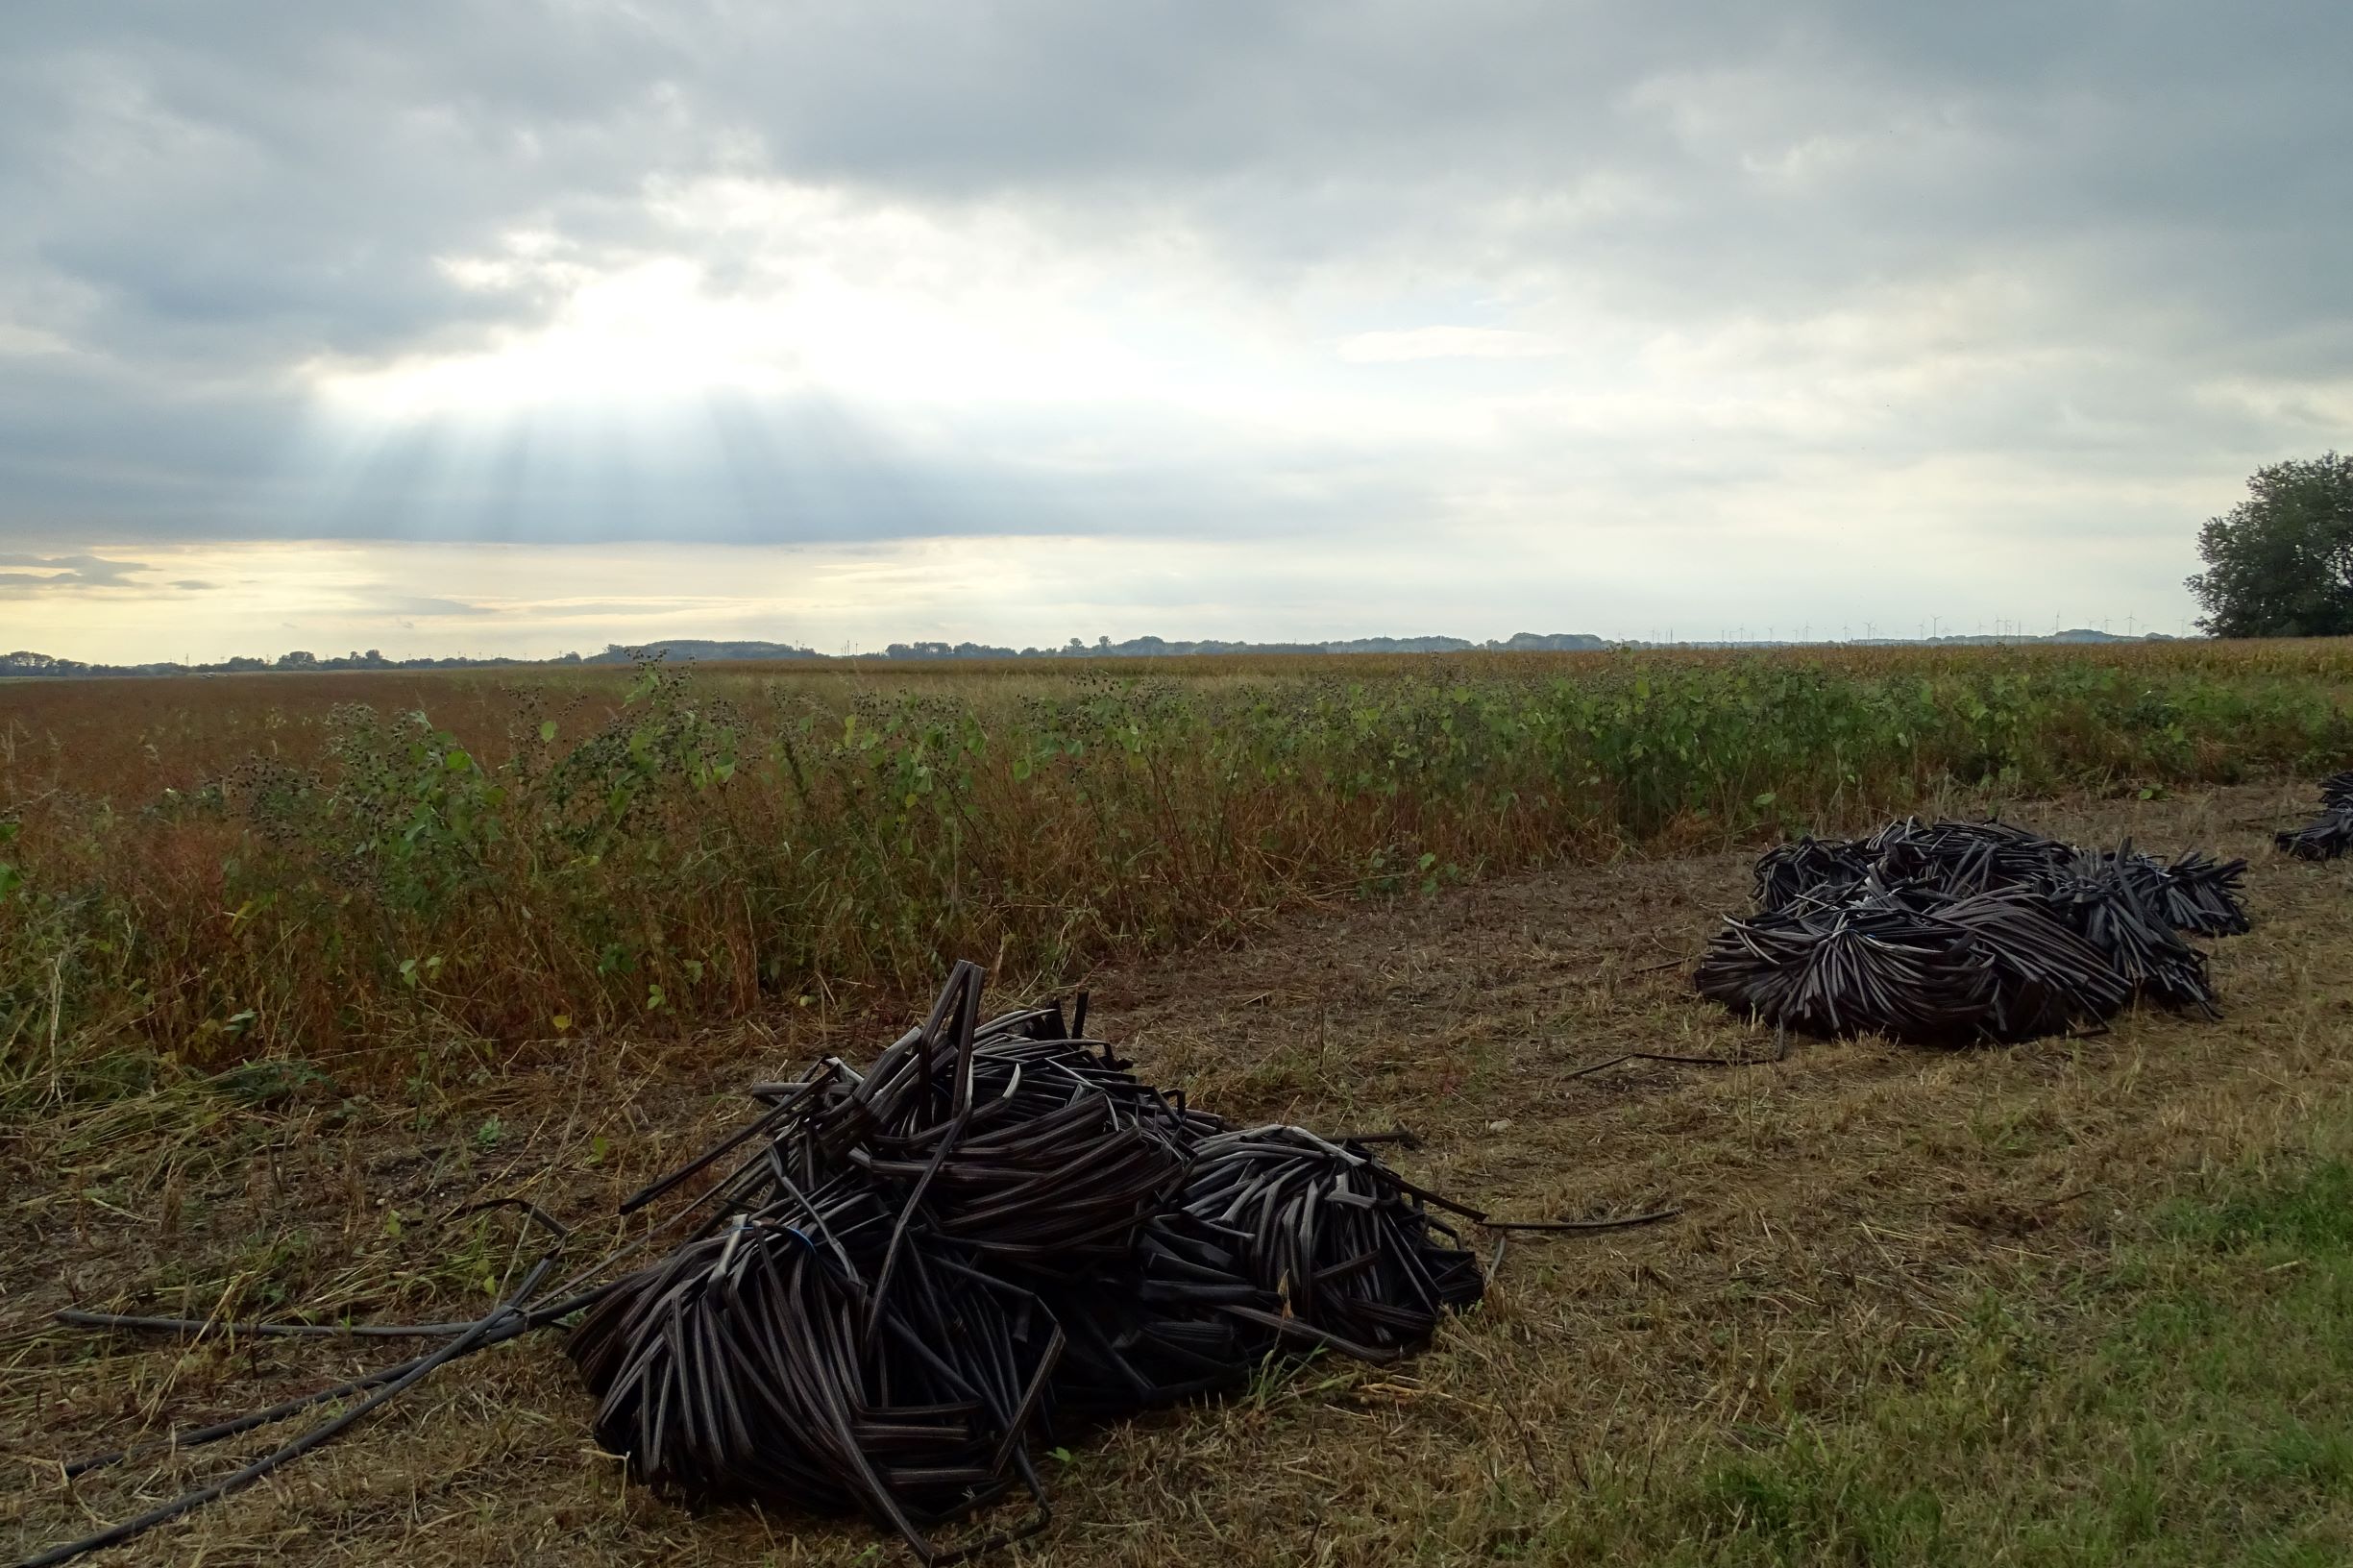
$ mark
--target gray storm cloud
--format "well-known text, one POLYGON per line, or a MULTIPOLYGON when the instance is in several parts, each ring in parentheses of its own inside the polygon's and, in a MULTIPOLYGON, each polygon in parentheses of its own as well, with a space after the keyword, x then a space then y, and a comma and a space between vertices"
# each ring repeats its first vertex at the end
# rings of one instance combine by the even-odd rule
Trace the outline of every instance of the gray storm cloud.
POLYGON ((0 552, 0 597, 25 597, 36 593, 56 594, 117 587, 148 570, 144 563, 83 554, 49 556, 17 552, 0 552))
POLYGON ((1608 530, 1723 506, 1730 528, 1762 491, 1896 491, 1904 473, 1960 463, 1987 494, 1955 541, 2074 526, 2088 538, 2152 527, 2186 492, 2279 454, 2342 440, 2353 329, 2340 276, 2353 222, 2353 102, 2341 88, 2353 17, 2344 6, 1188 4, 471 6, 435 1, 370 10, 246 4, 16 8, 0 24, 0 539, 37 549, 139 539, 861 540, 1014 531, 1194 536, 1408 530, 1501 516, 1608 530), (407 413, 331 472, 309 447, 322 379, 485 353, 566 318, 581 280, 683 258, 714 305, 806 294, 813 261, 780 254, 777 227, 715 220, 697 192, 784 187, 955 236, 1009 233, 1110 295, 1147 268, 1157 290, 1118 307, 1131 337, 1167 307, 1281 345, 1270 383, 1333 411, 1312 429, 1091 385, 1082 368, 1013 415, 979 382, 955 408, 907 416, 891 393, 811 384, 691 395, 659 429, 578 437, 559 462, 545 426, 407 413), (1396 433, 1350 441, 1353 399, 1396 415, 1396 433), (2064 504, 2021 508, 2014 490, 2063 480, 2064 504))

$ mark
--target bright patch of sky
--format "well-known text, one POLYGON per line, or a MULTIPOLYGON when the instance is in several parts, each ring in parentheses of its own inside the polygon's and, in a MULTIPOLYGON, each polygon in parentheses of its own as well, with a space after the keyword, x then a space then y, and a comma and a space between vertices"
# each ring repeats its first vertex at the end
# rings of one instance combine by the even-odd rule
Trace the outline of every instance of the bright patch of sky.
POLYGON ((98 660, 352 648, 538 654, 669 636, 763 637, 834 648, 923 638, 1057 646, 1070 636, 1266 639, 1576 630, 1636 638, 2184 624, 2195 529, 2259 463, 2343 445, 2353 417, 2353 323, 2338 263, 2353 234, 2353 109, 2334 79, 2353 26, 2341 6, 1741 6, 1019 4, 992 8, 567 4, 307 13, 229 0, 21 12, 0 25, 0 549, 1 644, 98 660))

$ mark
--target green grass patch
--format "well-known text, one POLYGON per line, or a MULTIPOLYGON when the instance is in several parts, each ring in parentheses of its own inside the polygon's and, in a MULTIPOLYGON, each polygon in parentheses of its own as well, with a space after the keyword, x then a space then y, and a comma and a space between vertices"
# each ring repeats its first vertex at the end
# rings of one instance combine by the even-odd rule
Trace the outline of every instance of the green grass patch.
POLYGON ((1673 1483, 1622 1512, 1616 1551, 1687 1564, 2059 1565, 2316 1565, 2353 1562, 2353 1164, 2329 1158, 2287 1177, 2243 1178, 2211 1198, 2168 1209, 2104 1268, 2061 1282, 2032 1301, 1988 1300, 1916 1386, 1858 1390, 1851 1409, 1777 1426, 1752 1455, 1697 1457, 1673 1483))

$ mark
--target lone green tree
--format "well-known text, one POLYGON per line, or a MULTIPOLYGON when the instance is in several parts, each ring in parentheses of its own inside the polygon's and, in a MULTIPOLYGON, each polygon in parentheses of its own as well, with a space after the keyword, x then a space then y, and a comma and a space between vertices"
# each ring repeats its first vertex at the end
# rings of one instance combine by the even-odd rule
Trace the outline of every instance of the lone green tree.
POLYGON ((2208 612, 2196 622, 2201 629, 2217 637, 2323 636, 2353 634, 2353 458, 2331 452, 2316 459, 2287 461, 2261 468, 2249 480, 2249 496, 2228 513, 2206 522, 2197 542, 2207 570, 2187 578, 2187 585, 2208 612))

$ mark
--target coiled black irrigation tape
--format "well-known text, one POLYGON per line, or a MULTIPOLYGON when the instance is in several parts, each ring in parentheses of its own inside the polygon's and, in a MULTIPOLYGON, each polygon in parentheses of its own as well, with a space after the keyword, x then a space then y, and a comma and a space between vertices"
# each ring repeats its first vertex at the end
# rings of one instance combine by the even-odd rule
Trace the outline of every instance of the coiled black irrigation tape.
MULTIPOLYGON (((557 1238, 510 1298, 472 1324, 366 1325, 351 1333, 447 1338, 441 1349, 248 1416, 67 1466, 70 1477, 146 1454, 217 1441, 356 1393, 362 1402, 226 1478, 98 1534, 44 1552, 25 1566, 59 1564, 191 1511, 313 1449, 453 1359, 577 1316, 567 1347, 600 1404, 594 1431, 642 1479, 691 1499, 767 1498, 817 1511, 863 1510, 932 1563, 981 1552, 1042 1528, 1048 1516, 1035 1453, 1097 1422, 1238 1386, 1274 1357, 1320 1349, 1384 1362, 1428 1343, 1442 1315, 1480 1300, 1486 1279, 1439 1211, 1497 1231, 1591 1231, 1673 1217, 1673 1209, 1609 1220, 1501 1221, 1407 1183, 1368 1149, 1404 1133, 1330 1139, 1294 1126, 1237 1127, 1139 1079, 1106 1043, 1083 1038, 1085 996, 1069 1018, 1058 1005, 979 1021, 983 970, 959 963, 928 1017, 862 1069, 829 1057, 794 1082, 753 1086, 760 1111, 722 1140, 623 1203, 625 1213, 655 1203, 709 1170, 721 1173, 664 1226, 541 1293, 566 1233, 535 1206, 520 1205, 557 1238), (946 1550, 932 1538, 939 1526, 1018 1490, 1036 1505, 1026 1526, 946 1550), (617 1273, 625 1257, 667 1234, 674 1250, 634 1272, 617 1273)), ((75 1311, 61 1320, 100 1330, 306 1335, 335 1331, 312 1324, 234 1324, 75 1311)))
POLYGON ((2330 775, 2320 783, 2322 809, 2319 815, 2301 828, 2279 831, 2273 836, 2278 848, 2301 860, 2331 860, 2342 857, 2353 847, 2353 771, 2330 775))
POLYGON ((2115 850, 2083 849, 1998 821, 1924 821, 1911 817, 1859 840, 1801 840, 1768 850, 1755 865, 1752 914, 1728 919, 1707 946, 1693 977, 1700 992, 1777 1026, 1824 1035, 1873 1032, 1932 1045, 2021 1041, 2105 1020, 2139 996, 2214 1014, 2205 956, 2184 935, 2223 936, 2249 928, 2241 889, 2247 865, 2192 852, 2166 864, 2122 844, 2115 850))

